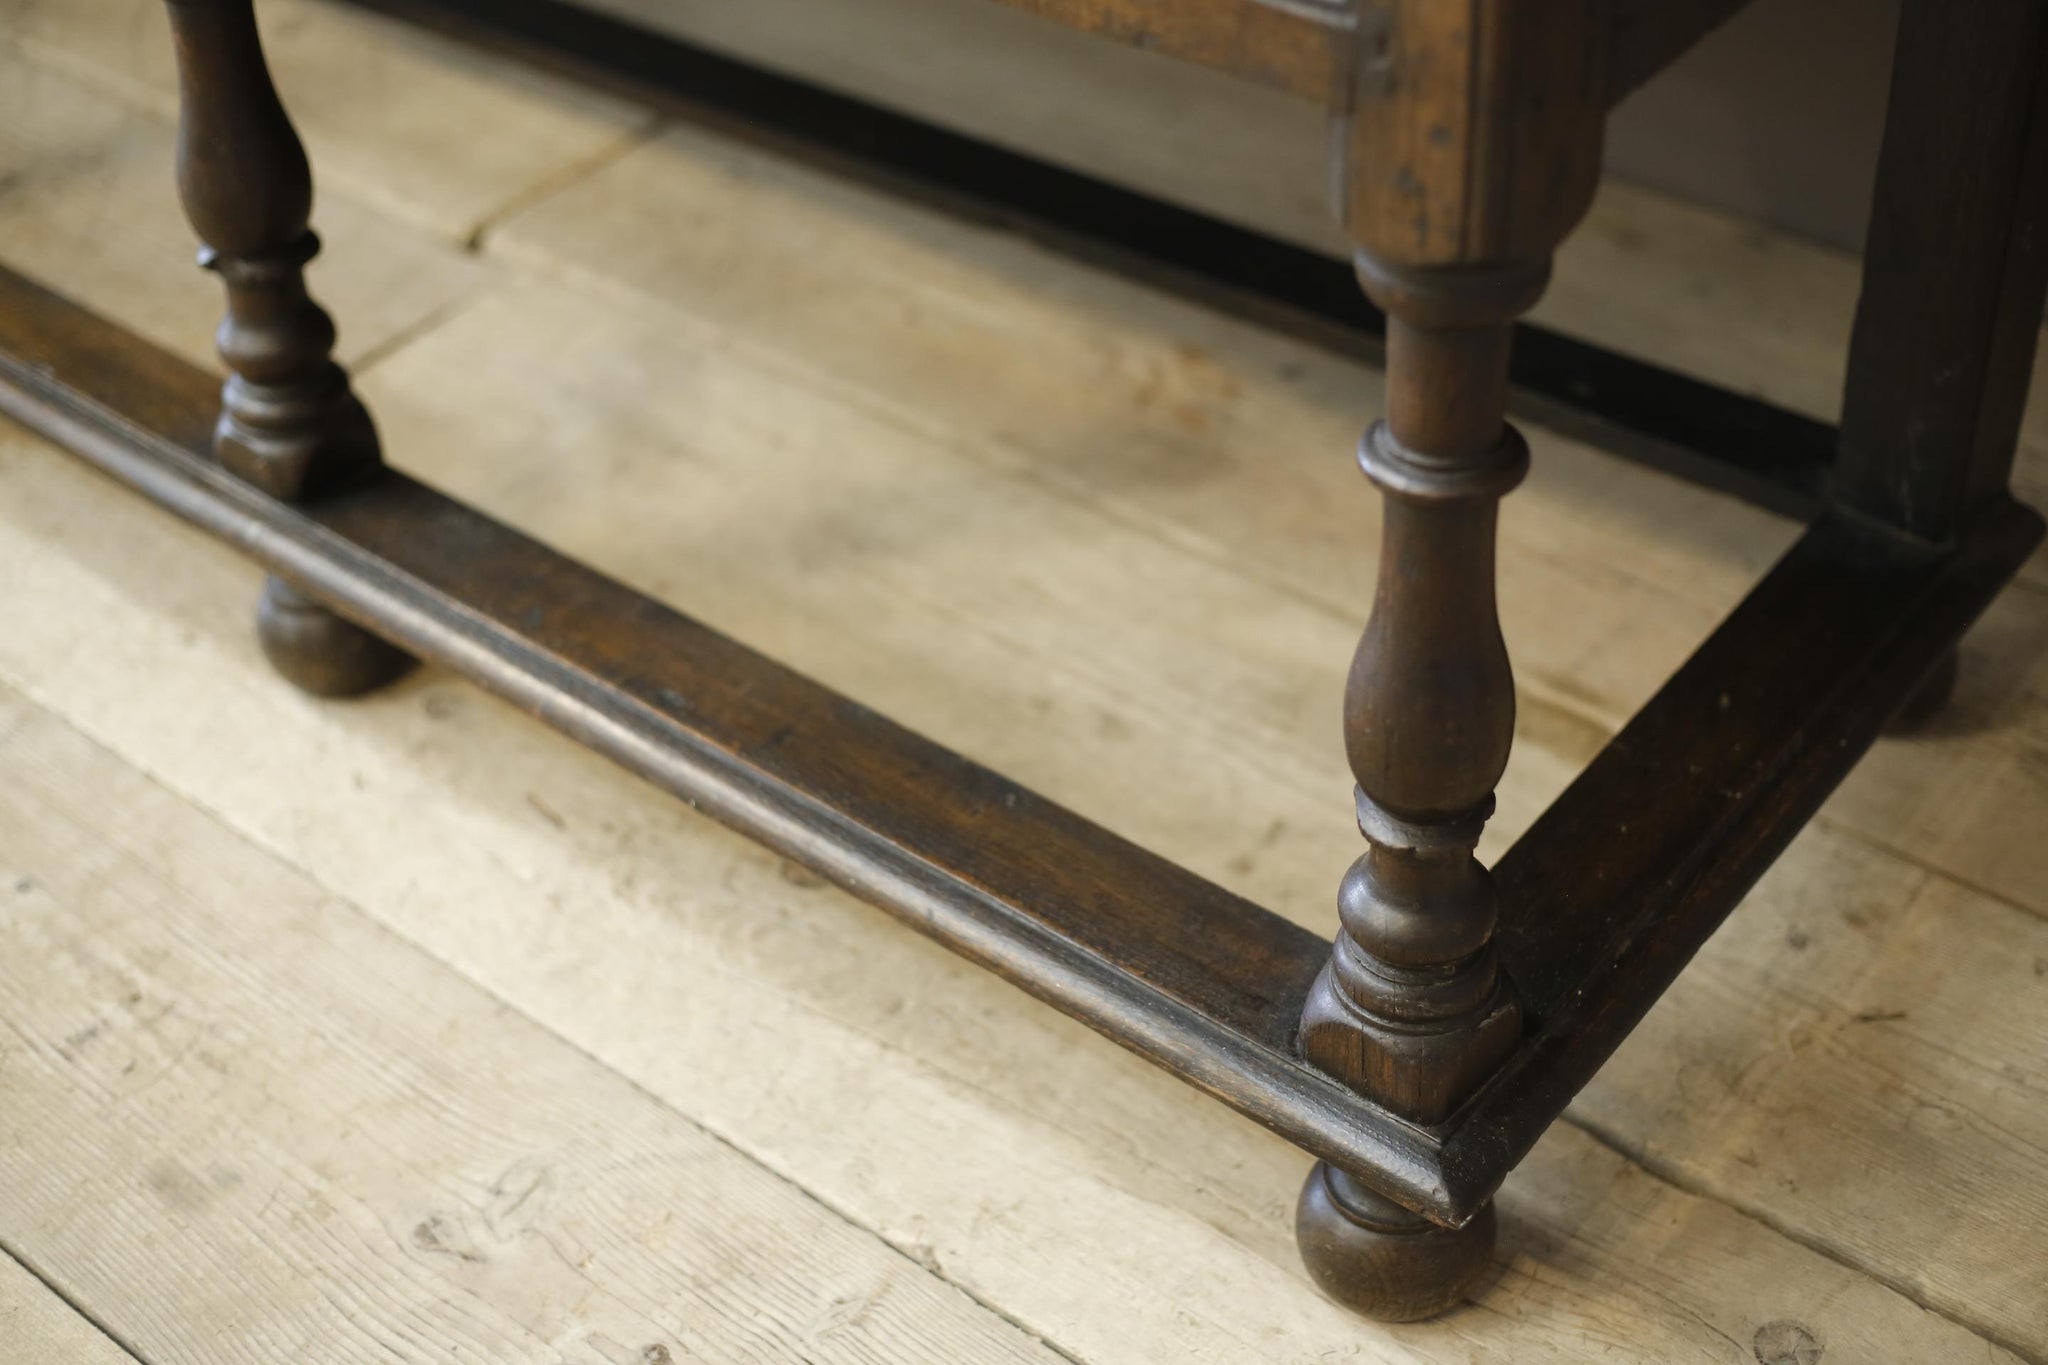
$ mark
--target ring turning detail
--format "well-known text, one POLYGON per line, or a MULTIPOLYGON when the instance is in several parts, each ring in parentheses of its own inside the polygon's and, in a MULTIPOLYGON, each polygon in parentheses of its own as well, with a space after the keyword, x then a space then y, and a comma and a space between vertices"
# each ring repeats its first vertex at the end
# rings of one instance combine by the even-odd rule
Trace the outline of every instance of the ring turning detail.
MULTIPOLYGON (((188 219, 202 241, 200 264, 221 277, 228 308, 217 335, 219 353, 228 370, 212 447, 223 468, 278 499, 306 500, 376 475, 383 463, 375 425, 332 354, 337 332, 330 316, 308 295, 304 271, 320 247, 309 225, 313 194, 309 162, 269 77, 250 0, 167 0, 181 88, 177 187, 188 219)), ((274 577, 263 588, 256 624, 266 654, 285 678, 316 696, 343 697, 372 691, 406 672, 412 660, 356 623, 343 619, 294 584, 274 577)))
POLYGON ((228 297, 219 339, 226 384, 0 267, 0 410, 265 567, 257 633, 282 676, 322 697, 374 690, 421 658, 464 675, 703 811, 828 878, 1289 1139, 1313 1159, 1295 1221, 1307 1273, 1334 1299, 1382 1319, 1427 1318, 1486 1290, 1498 1188, 1886 726, 1945 697, 1959 637, 2041 542, 2043 521, 2006 492, 2048 272, 2048 6, 1906 0, 1840 440, 1822 512, 1739 606, 1490 870, 1475 857, 1515 735, 1515 694, 1494 591, 1498 507, 1531 469, 1528 443, 1506 420, 1513 332, 1597 185, 1606 108, 1741 3, 1622 0, 1014 0, 1052 19, 1134 40, 1330 106, 1338 213, 1356 246, 1357 278, 1387 318, 1387 408, 1357 450, 1382 507, 1377 584, 1345 689, 1343 733, 1363 851, 1336 888, 1340 927, 1333 945, 394 470, 334 353, 335 326, 307 293, 312 177, 263 61, 251 0, 167 0, 180 77, 179 198, 228 297))

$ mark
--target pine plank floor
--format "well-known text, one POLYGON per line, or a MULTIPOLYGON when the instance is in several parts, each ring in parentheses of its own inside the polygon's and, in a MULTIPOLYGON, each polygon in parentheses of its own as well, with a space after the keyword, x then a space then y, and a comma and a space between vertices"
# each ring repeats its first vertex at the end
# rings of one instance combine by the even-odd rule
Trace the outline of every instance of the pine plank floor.
POLYGON ((134 1365, 135 1358, 122 1350, 92 1323, 62 1301, 48 1286, 11 1258, 0 1255, 0 1340, 10 1359, 28 1361, 74 1362, 78 1365, 134 1365))
MULTIPOLYGON (((1940 728, 1875 752, 1507 1187, 1499 1275, 1466 1310, 1423 1328, 1371 1327, 1323 1305, 1294 1264, 1288 1219, 1300 1154, 1057 1016, 450 679, 430 672, 357 705, 313 704, 270 679, 246 630, 253 570, 8 427, 0 447, 0 1360, 673 1360, 2048 1361, 2048 584, 2038 560, 1966 644, 1963 689, 1940 728)), ((261 7, 320 180, 321 290, 398 464, 1320 931, 1354 842, 1335 727, 1339 681, 1366 602, 1378 514, 1347 453, 1381 398, 1375 372, 587 91, 313 0, 261 7)), ((1518 745, 1486 852, 1505 846, 1790 541, 1794 527, 1535 430, 1536 472, 1503 517, 1504 611, 1518 672, 1518 745)), ((205 364, 217 305, 170 195, 167 72, 156 0, 0 0, 0 257, 205 364)), ((1854 262, 1615 185, 1561 264, 1548 319, 1824 414, 1838 389, 1854 262)), ((2041 490, 2048 449, 2036 403, 2020 483, 2041 490)))

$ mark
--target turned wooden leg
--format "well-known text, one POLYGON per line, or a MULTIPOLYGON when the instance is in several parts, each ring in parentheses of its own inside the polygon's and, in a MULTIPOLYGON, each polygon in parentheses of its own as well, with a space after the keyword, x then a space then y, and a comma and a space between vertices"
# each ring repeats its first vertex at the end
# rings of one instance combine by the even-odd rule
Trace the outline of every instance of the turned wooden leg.
MULTIPOLYGON (((1331 121, 1338 211, 1356 247, 1360 281, 1387 317, 1388 416, 1368 432, 1359 455, 1386 508, 1376 597, 1347 685, 1344 727, 1365 851, 1339 887, 1340 935, 1306 1002, 1296 1041, 1302 1058, 1402 1117, 1424 1126, 1442 1123, 1494 1073, 1521 1038, 1521 1012, 1495 957, 1495 885, 1474 854, 1511 746, 1515 697, 1494 601, 1496 504, 1525 474, 1528 450, 1505 420, 1511 324, 1542 292, 1552 253, 1591 204, 1612 80, 1601 35, 1610 10, 1598 0, 1382 0, 1361 17, 1344 118, 1331 121)), ((1373 1192, 1374 1172, 1315 1168, 1296 1220, 1301 1252, 1315 1280, 1332 1297, 1372 1316, 1403 1320, 1429 1316, 1459 1302, 1487 1269, 1494 1228, 1491 1202, 1460 1228, 1441 1227, 1373 1192)))
MULTIPOLYGON (((1341 933, 1305 1007, 1297 1042, 1303 1057, 1394 1111, 1425 1125, 1442 1122, 1493 1072, 1518 1040, 1520 1013, 1496 965, 1492 939, 1497 915, 1493 883, 1473 854, 1508 757, 1515 718, 1512 679, 1494 602, 1496 503, 1526 472, 1527 447, 1504 419, 1511 320, 1541 293, 1544 266, 1402 270, 1361 255, 1360 279, 1389 316, 1389 413, 1361 443, 1360 464, 1384 496, 1385 518, 1376 596, 1346 689, 1345 733, 1364 851, 1338 892, 1341 933)), ((1297 1224, 1304 1258, 1324 1290, 1361 1311, 1395 1321, 1430 1316, 1456 1302, 1487 1266, 1493 1227, 1490 1209, 1461 1229, 1444 1229, 1379 1197, 1347 1173, 1318 1165, 1302 1197, 1297 1224)))
MULTIPOLYGON (((178 186, 185 214, 204 245, 199 262, 222 277, 228 306, 216 340, 228 372, 213 447, 223 467, 278 499, 308 499, 375 474, 382 466, 376 430, 333 356, 334 324, 307 292, 303 269, 319 249, 309 224, 313 188, 306 156, 275 92, 262 53, 251 0, 167 0, 180 79, 178 186)), ((265 585, 256 625, 265 653, 288 680, 321 696, 347 696, 369 691, 401 675, 412 662, 403 652, 331 612, 290 584, 273 576, 265 585)))
MULTIPOLYGON (((1966 537, 1977 514, 2005 497, 2025 409, 2048 286, 2048 11, 2027 4, 1956 8, 1938 0, 1909 0, 1904 4, 1845 388, 1834 498, 1930 543, 1953 544, 1966 537)), ((1938 659, 1892 728, 1909 733, 1933 721, 1956 689, 1958 663, 1953 649, 1938 659)))

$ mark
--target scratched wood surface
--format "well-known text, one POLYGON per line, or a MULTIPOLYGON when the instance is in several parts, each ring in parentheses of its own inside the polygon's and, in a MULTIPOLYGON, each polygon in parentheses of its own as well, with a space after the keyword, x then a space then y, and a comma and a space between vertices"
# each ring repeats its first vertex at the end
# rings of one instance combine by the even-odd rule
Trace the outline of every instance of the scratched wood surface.
POLYGON ((57 1365, 132 1365, 136 1360, 19 1263, 5 1255, 0 1255, 0 1340, 10 1361, 57 1365))
MULTIPOLYGON (((470 240, 494 218, 627 146, 649 125, 647 111, 601 91, 478 61, 458 46, 409 33, 393 23, 308 0, 265 0, 261 7, 267 55, 317 169, 318 193, 344 188, 389 216, 425 226, 454 241, 470 240)), ((177 86, 161 4, 128 0, 8 0, 1 11, 8 43, 130 104, 174 120, 177 86)))
MULTIPOLYGON (((0 580, 8 583, 0 678, 65 762, 44 765, 48 804, 132 810, 233 856, 182 859, 175 905, 207 963, 270 972, 249 873, 318 884, 332 909, 290 919, 307 974, 338 973, 367 936, 404 958, 431 1008, 460 1013, 481 985, 521 1044, 468 1029, 451 1057, 582 1054, 548 1063, 623 1115, 707 1130, 820 1204, 986 1306, 990 1352, 1018 1325, 1083 1360, 1753 1360, 2048 1360, 2048 1218, 2037 1186, 2048 1144, 2048 855, 2044 850, 2048 595, 2022 586, 1970 640, 1959 707, 1941 730, 1876 754, 1508 1187, 1500 1275, 1476 1306, 1433 1328, 1373 1329, 1322 1307, 1294 1267, 1285 1214, 1304 1164, 1295 1153, 1083 1032, 452 682, 430 674, 362 706, 320 707, 274 685, 243 630, 253 573, 23 436, 0 439, 0 580)), ((420 187, 425 136, 333 103, 324 116, 351 169, 324 182, 325 287, 397 461, 1319 929, 1352 844, 1334 722, 1339 674, 1362 613, 1376 518, 1347 450, 1380 397, 1373 373, 683 128, 566 148, 448 209, 420 187)), ((1521 740, 1489 852, 1514 835, 1791 536, 1788 526, 1535 432, 1538 472, 1506 511, 1504 609, 1521 676, 1521 740)), ((0 191, 0 252, 190 355, 203 356, 212 307, 183 271, 159 103, 127 48, 3 0, 19 36, 0 86, 73 111, 3 143, 17 185, 74 182, 70 197, 0 191), (80 255, 79 195, 110 225, 80 255)), ((1809 407, 1826 394, 1841 262, 1644 195, 1607 193, 1551 308, 1809 407)), ((588 117, 589 95, 562 91, 335 10, 278 4, 325 27, 334 62, 371 61, 447 98, 520 106, 507 130, 588 117)), ((169 1359, 197 1320, 252 1334, 292 1321, 292 1298, 217 1300, 166 1286, 150 1296, 138 1356, 169 1359)), ((112 1252, 0 1186, 1 1247, 67 1286, 112 1252)), ((232 1211, 200 1218, 103 1150, 96 1171, 155 1235, 230 1239, 232 1211)), ((475 1268, 396 1239, 386 1248, 420 1312, 493 1299, 475 1268)), ((317 1283, 348 1284, 353 1262, 308 1226, 284 1245, 317 1283)), ((243 1043, 252 1067, 273 1067, 307 1025, 282 1013, 243 1043)), ((252 994, 194 971, 191 1010, 254 1010, 252 994)), ((333 1171, 323 1199, 367 1199, 386 1186, 360 1167, 333 1171)), ((654 1272, 595 1281, 634 1302, 665 1292, 654 1272)), ((369 1012, 355 1012, 371 1051, 402 1046, 369 1012)), ((428 1151, 420 1187, 467 1174, 428 1151)), ((325 1149, 295 1130, 282 1154, 310 1163, 325 1149)), ((106 21, 143 32, 141 0, 106 21)), ((221 1083, 186 1070, 169 1091, 221 1083)))
POLYGON ((44 1274, 152 1361, 233 1359, 659 1362, 744 1357, 856 1362, 1052 1362, 1057 1355, 906 1256, 502 1004, 39 707, 0 689, 0 861, 7 900, 0 1000, 11 1030, 4 1084, 14 1131, 0 1156, 0 1240, 29 1249, 44 1274))

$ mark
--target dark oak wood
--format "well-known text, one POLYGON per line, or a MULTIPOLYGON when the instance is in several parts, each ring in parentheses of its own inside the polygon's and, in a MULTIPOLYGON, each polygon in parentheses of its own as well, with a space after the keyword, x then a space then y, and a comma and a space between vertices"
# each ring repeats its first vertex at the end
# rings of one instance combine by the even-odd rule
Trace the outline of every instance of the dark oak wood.
POLYGON ((1608 104, 1617 104, 1752 2, 1749 0, 1610 0, 1611 10, 1607 86, 1608 104))
POLYGON ((1442 1150, 1452 1202, 1462 1205, 1498 1184, 1498 1172, 1518 1162, 1801 828, 2043 538, 2041 516, 2004 496, 1983 506, 1955 550, 1932 547, 1853 515, 1832 515, 1816 523, 1493 869, 1503 907, 1497 949, 1525 1010, 1528 1032, 1515 1056, 1455 1119, 1442 1150))
POLYGON ((373 691, 405 673, 413 664, 412 658, 380 637, 343 618, 283 578, 267 576, 257 603, 257 636, 267 659, 282 677, 310 695, 332 699, 356 697, 373 691))
MULTIPOLYGON (((1505 419, 1511 320, 1535 301, 1548 277, 1544 264, 1458 270, 1399 268, 1360 254, 1360 279, 1388 316, 1389 414, 1361 442, 1359 463, 1384 497, 1383 530, 1375 602, 1348 679, 1343 721, 1358 823, 1368 847, 1339 886, 1340 934, 1305 1003, 1296 1044, 1303 1058, 1411 1122, 1438 1127, 1500 1066, 1521 1039, 1521 1014, 1492 946, 1498 911, 1493 880, 1474 855, 1511 747, 1514 719, 1513 683, 1494 600, 1496 504, 1527 471, 1528 448, 1505 419)), ((1457 1302, 1488 1266, 1494 1225, 1489 1203, 1456 1231, 1368 1194, 1370 1176, 1323 1161, 1310 1173, 1297 1212, 1298 1244, 1312 1277, 1337 1300, 1378 1318, 1402 1321, 1430 1316, 1457 1302)))
MULTIPOLYGON (((1387 418, 1367 432, 1359 461, 1384 498, 1381 556, 1372 613, 1350 673, 1343 721, 1359 826, 1368 848, 1339 887, 1341 931, 1305 1005, 1297 1041, 1302 1057, 1415 1124, 1440 1127, 1518 1048, 1523 1012, 1492 944, 1499 911, 1494 881, 1474 855, 1512 744, 1515 692, 1494 598, 1496 505, 1527 471, 1528 447, 1506 420, 1513 323, 1543 292, 1552 252, 1589 207, 1598 178, 1606 99, 1607 0, 1386 0, 1363 11, 1354 103, 1337 139, 1341 216, 1357 244, 1360 282, 1387 317, 1387 418)), ((1339 1301, 1376 1317, 1407 1321, 1456 1303, 1489 1262, 1488 1205, 1454 1234, 1414 1212, 1374 1207, 1344 1192, 1371 1184, 1370 1174, 1326 1162, 1311 1173, 1298 1212, 1298 1243, 1312 1275, 1339 1301)))
POLYGON ((1597 186, 1607 101, 1605 0, 1383 0, 1365 10, 1352 104, 1337 133, 1338 215, 1359 249, 1390 265, 1420 266, 1543 262, 1584 214, 1597 186))
POLYGON ((1296 1232, 1303 1262, 1320 1289, 1331 1298, 1382 1320, 1402 1322, 1424 1320, 1456 1306, 1491 1268, 1491 1255, 1497 1236, 1497 1219, 1490 1200, 1464 1225, 1452 1228, 1419 1216, 1386 1199, 1343 1170, 1320 1160, 1313 1168, 1297 1201, 1296 1232))
MULTIPOLYGON (((1512 320, 1536 300, 1548 278, 1547 261, 1449 267, 1394 264, 1361 251, 1359 279, 1388 317, 1388 414, 1361 442, 1359 463, 1383 496, 1381 556, 1372 613, 1349 674, 1343 721, 1358 823, 1368 847, 1339 886, 1340 934, 1305 1003, 1297 1041, 1302 1057, 1413 1123, 1438 1127, 1502 1064, 1521 1040, 1522 1014, 1493 947, 1498 908, 1493 879, 1474 854, 1513 740, 1514 691, 1494 598, 1496 505, 1527 471, 1528 447, 1505 419, 1512 320)), ((1369 1175, 1325 1161, 1310 1173, 1297 1212, 1298 1244, 1312 1277, 1337 1300, 1377 1318, 1400 1321, 1430 1316, 1460 1299, 1488 1266, 1493 1224, 1490 1203, 1455 1230, 1418 1214, 1347 1194, 1371 1185, 1369 1175)))
POLYGON ((313 188, 307 159, 268 76, 250 0, 167 0, 179 75, 178 189, 187 217, 204 244, 200 263, 222 277, 229 305, 217 339, 228 371, 215 444, 222 465, 275 497, 298 498, 359 477, 379 463, 378 443, 368 417, 331 353, 336 333, 330 317, 307 293, 303 269, 319 247, 309 227, 313 188))
POLYGON ((0 409, 75 450, 90 462, 423 657, 462 673, 716 818, 787 854, 1315 1151, 1375 1172, 1388 1196, 1445 1213, 1432 1139, 1297 1059, 1292 1041, 1303 997, 1329 952, 1326 942, 397 473, 308 505, 279 504, 225 474, 207 453, 215 386, 205 374, 0 268, 0 409))
POLYGON ((1295 1141, 1319 1158, 1296 1213, 1304 1260, 1332 1297, 1382 1318, 1427 1317, 1460 1300, 1489 1265, 1493 1191, 1886 725, 1938 698, 1953 676, 1955 640, 2042 538, 2042 521, 2003 492, 2048 272, 2048 11, 2036 0, 1993 0, 1966 13, 1909 0, 1845 418, 1839 500, 1490 874, 1473 857, 1513 736, 1513 685, 1494 602, 1495 513, 1529 459, 1507 416, 1513 322, 1542 292, 1550 255, 1591 201, 1607 104, 1738 6, 1713 0, 1370 0, 1012 0, 1043 15, 1326 100, 1360 282, 1386 315, 1388 418, 1366 434, 1358 459, 1386 502, 1379 581, 1346 696, 1344 729, 1365 853, 1342 881, 1334 946, 383 466, 374 429, 332 355, 333 324, 306 293, 311 175, 263 63, 250 0, 168 0, 181 76, 180 193, 228 292, 220 398, 207 377, 22 279, 0 271, 0 408, 269 567, 259 629, 278 670, 311 692, 351 696, 422 656, 454 668, 701 809, 794 858, 1295 1141))
POLYGON ((1944 711, 1952 699, 1960 677, 1960 653, 1952 648, 1943 654, 1928 668, 1913 694, 1888 725, 1888 734, 1913 734, 1926 728, 1944 711))
POLYGON ((1377 55, 1379 37, 1405 17, 1435 10, 1432 22, 1454 25, 1520 22, 1508 13, 1519 7, 1524 18, 1610 52, 1600 98, 1607 105, 1618 103, 1744 7, 1751 0, 1603 0, 1563 8, 1550 1, 1382 0, 1001 0, 1006 4, 1073 28, 1240 76, 1334 108, 1347 108, 1355 62, 1354 37, 1362 37, 1368 63, 1377 55))
MULTIPOLYGON (((251 0, 167 0, 179 76, 178 189, 187 217, 203 242, 200 263, 222 277, 228 310, 217 337, 221 357, 228 369, 212 444, 222 467, 277 498, 306 499, 375 475, 382 463, 373 422, 331 354, 336 334, 331 318, 307 293, 303 269, 319 249, 309 225, 313 193, 309 164, 267 73, 251 0)), ((257 631, 267 656, 287 679, 317 696, 342 697, 371 691, 405 672, 411 661, 401 652, 339 617, 288 581, 267 582, 257 613, 257 631)))
POLYGON ((1350 0, 1001 0, 1007 4, 1069 27, 1240 76, 1303 98, 1334 105, 1342 100, 1355 18, 1350 0))
POLYGON ((1528 448, 1505 420, 1509 323, 1541 293, 1543 268, 1394 272, 1362 256, 1360 277, 1389 316, 1389 416, 1361 442, 1359 462, 1383 495, 1384 517, 1378 580, 1371 616, 1348 677, 1344 726, 1359 825, 1369 847, 1347 874, 1338 893, 1342 931, 1306 1006, 1297 1043, 1305 1059, 1424 1126, 1440 1123, 1490 1074, 1516 1042, 1520 1022, 1490 947, 1497 911, 1491 879, 1473 856, 1511 745, 1514 720, 1514 687, 1494 602, 1495 506, 1527 470, 1528 448))
POLYGON ((2000 496, 2007 483, 2048 289, 2048 7, 2037 0, 1984 0, 1962 6, 1937 0, 1906 0, 1846 385, 1835 490, 1840 501, 1929 540, 1952 541, 1983 502, 2000 496))
POLYGON ((210 451, 218 394, 210 375, 0 268, 0 410, 398 643, 473 680, 713 816, 796 859, 1259 1121, 1398 1205, 1450 1226, 1483 1217, 1492 1192, 1915 687, 1928 662, 1950 647, 2039 539, 2039 518, 2007 502, 1947 554, 1847 520, 1817 526, 1499 866, 1499 960, 1529 1020, 1513 1054, 1476 1097, 1434 1129, 1401 1118, 1293 1055, 1295 1021, 1330 950, 1325 942, 395 472, 314 504, 282 504, 223 471, 210 451), (1701 778, 1674 801, 1670 772, 1697 766, 1701 778), (1737 679, 1741 710, 1719 707, 1725 679, 1737 679))

